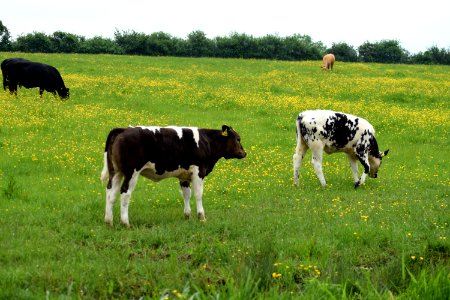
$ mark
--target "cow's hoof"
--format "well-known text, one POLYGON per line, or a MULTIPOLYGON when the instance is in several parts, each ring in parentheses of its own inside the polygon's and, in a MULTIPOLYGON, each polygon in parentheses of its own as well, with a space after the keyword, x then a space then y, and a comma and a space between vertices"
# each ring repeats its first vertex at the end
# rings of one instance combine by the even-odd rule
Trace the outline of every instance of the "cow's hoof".
POLYGON ((359 181, 355 183, 354 186, 355 189, 359 187, 361 185, 360 181, 359 181))
POLYGON ((121 222, 122 225, 128 228, 130 228, 130 224, 127 222, 121 222))
POLYGON ((206 218, 204 214, 205 213, 198 213, 197 215, 199 220, 202 222, 206 222, 206 218))
POLYGON ((112 219, 106 219, 105 217, 105 223, 111 227, 113 226, 113 222, 112 219))
POLYGON ((186 220, 189 220, 191 217, 191 213, 184 213, 184 216, 186 220))

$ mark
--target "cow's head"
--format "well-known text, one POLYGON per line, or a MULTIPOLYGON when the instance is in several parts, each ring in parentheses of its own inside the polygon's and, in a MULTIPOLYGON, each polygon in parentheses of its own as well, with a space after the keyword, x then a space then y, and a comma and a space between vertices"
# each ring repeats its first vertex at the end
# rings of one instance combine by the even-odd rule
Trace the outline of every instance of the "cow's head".
POLYGON ((62 88, 58 90, 58 94, 61 98, 62 99, 64 100, 69 98, 69 88, 62 87, 62 88))
POLYGON ((225 159, 236 158, 240 159, 245 157, 246 153, 242 146, 240 142, 240 137, 239 135, 233 128, 226 125, 222 126, 221 138, 224 139, 225 143, 224 156, 225 159))
POLYGON ((369 161, 370 167, 369 176, 373 178, 377 178, 377 174, 382 162, 382 158, 388 154, 389 150, 389 149, 382 152, 380 151, 376 153, 370 153, 369 157, 369 161))

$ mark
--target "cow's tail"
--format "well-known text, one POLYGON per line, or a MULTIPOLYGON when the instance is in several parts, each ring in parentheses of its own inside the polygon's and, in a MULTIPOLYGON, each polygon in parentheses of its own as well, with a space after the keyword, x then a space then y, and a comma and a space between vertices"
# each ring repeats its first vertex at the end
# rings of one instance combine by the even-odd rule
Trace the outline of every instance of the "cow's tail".
POLYGON ((101 173, 101 177, 100 178, 102 182, 106 184, 109 179, 110 169, 112 172, 113 168, 111 157, 111 147, 116 137, 123 132, 126 128, 113 128, 109 133, 105 144, 104 155, 104 165, 101 173))

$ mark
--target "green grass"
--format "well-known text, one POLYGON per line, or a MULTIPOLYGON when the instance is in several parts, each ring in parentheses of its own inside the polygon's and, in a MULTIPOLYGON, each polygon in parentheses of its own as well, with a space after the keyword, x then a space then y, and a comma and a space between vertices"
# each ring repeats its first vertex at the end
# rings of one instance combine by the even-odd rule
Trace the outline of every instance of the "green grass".
POLYGON ((292 299, 447 299, 450 292, 449 190, 450 68, 445 66, 394 65, 337 63, 333 72, 321 72, 320 62, 281 62, 275 61, 137 57, 126 56, 0 53, 0 59, 17 56, 52 64, 58 68, 71 92, 70 100, 63 102, 47 93, 41 98, 36 89, 19 89, 17 97, 0 92, 0 298, 23 299, 61 298, 188 299, 292 299), (239 132, 248 155, 244 160, 221 160, 206 180, 203 203, 208 221, 184 220, 182 199, 175 178, 156 183, 140 178, 130 206, 130 230, 118 224, 119 214, 117 202, 114 213, 115 225, 111 228, 104 224, 105 188, 100 182, 105 138, 111 128, 132 125, 178 125, 218 128, 223 124, 231 125, 239 132), (380 148, 390 150, 376 179, 368 179, 365 185, 355 190, 347 160, 342 153, 324 157, 324 173, 329 186, 321 188, 311 165, 309 152, 300 171, 300 188, 292 185, 292 157, 295 146, 295 117, 301 110, 318 108, 344 111, 366 118, 375 127, 380 148))

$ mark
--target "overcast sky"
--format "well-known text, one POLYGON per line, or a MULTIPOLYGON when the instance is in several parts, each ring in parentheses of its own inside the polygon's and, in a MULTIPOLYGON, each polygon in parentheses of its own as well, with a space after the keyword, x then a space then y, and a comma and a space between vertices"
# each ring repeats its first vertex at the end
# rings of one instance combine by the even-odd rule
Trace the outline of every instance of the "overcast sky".
POLYGON ((450 49, 450 1, 446 0, 373 0, 309 1, 295 0, 228 0, 224 1, 204 0, 159 0, 155 1, 111 0, 107 1, 91 0, 66 1, 62 0, 7 0, 0 5, 0 19, 7 28, 14 39, 21 35, 36 32, 51 34, 56 31, 68 32, 90 38, 96 36, 113 38, 115 30, 140 32, 148 34, 161 31, 176 37, 185 38, 191 31, 202 30, 210 39, 219 36, 226 36, 234 32, 258 36, 273 34, 288 36, 295 34, 309 35, 316 42, 320 41, 329 47, 335 42, 344 42, 357 48, 366 41, 377 42, 386 39, 398 40, 403 48, 412 53, 424 51, 433 46, 450 49))

